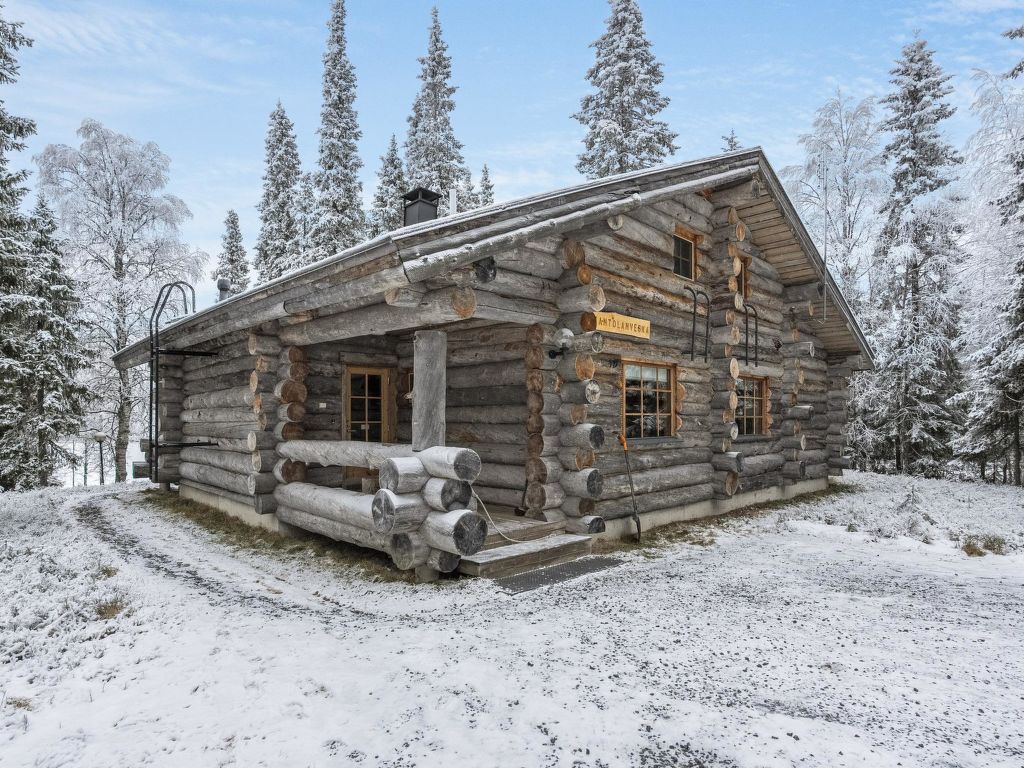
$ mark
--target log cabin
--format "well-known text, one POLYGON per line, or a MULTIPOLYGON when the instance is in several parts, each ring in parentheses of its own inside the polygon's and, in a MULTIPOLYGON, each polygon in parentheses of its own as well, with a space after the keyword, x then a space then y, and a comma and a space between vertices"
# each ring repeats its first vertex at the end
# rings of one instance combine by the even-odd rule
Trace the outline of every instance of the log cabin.
POLYGON ((286 531, 299 529, 388 553, 398 568, 413 569, 423 581, 451 571, 495 577, 588 554, 594 536, 629 537, 649 528, 823 489, 843 468, 849 378, 873 363, 868 344, 765 155, 757 148, 612 177, 443 218, 436 217, 438 195, 417 189, 405 197, 406 226, 167 324, 114 356, 118 368, 150 365, 152 426, 136 474, 255 525, 286 531))

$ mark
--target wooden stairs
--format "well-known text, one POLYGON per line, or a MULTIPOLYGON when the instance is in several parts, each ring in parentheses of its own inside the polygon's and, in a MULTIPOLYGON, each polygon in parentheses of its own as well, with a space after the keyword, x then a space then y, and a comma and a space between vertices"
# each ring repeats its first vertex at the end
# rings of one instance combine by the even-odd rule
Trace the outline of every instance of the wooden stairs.
POLYGON ((565 563, 590 554, 592 546, 591 536, 564 533, 564 523, 535 521, 526 518, 502 515, 492 513, 495 525, 489 525, 489 532, 483 549, 474 555, 463 557, 459 569, 461 573, 480 577, 493 578, 515 575, 557 564, 565 563))

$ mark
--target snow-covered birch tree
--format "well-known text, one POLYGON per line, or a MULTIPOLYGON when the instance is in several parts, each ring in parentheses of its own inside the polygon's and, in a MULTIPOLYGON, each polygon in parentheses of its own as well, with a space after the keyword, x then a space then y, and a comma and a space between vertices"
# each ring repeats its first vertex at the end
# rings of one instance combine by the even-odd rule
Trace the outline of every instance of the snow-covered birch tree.
POLYGON ((373 237, 398 229, 403 225, 403 204, 402 195, 409 191, 405 175, 396 137, 392 135, 386 152, 381 157, 381 165, 377 174, 377 185, 369 216, 369 234, 373 237))
POLYGON ((443 39, 437 8, 433 7, 427 54, 419 59, 421 70, 419 77, 421 84, 409 117, 405 148, 406 177, 410 187, 424 187, 440 194, 439 215, 448 215, 448 196, 451 190, 460 190, 468 174, 462 152, 462 145, 455 136, 452 120, 455 103, 453 97, 457 89, 451 85, 451 58, 447 53, 447 46, 443 39))
POLYGON ((323 64, 321 123, 319 130, 319 168, 315 175, 316 197, 316 213, 312 234, 313 253, 305 261, 320 260, 359 243, 366 235, 366 219, 362 206, 362 186, 358 176, 362 163, 359 157, 357 144, 361 136, 354 104, 356 93, 356 81, 354 69, 348 57, 345 32, 346 12, 344 0, 334 0, 328 25, 329 33, 323 64))
POLYGON ((588 178, 594 179, 624 172, 648 168, 663 162, 676 151, 675 136, 666 122, 655 117, 667 107, 670 101, 657 90, 664 78, 661 64, 654 57, 651 44, 644 31, 642 15, 636 0, 609 0, 611 15, 606 21, 606 31, 592 46, 596 52, 595 62, 585 76, 597 91, 583 96, 580 110, 573 117, 587 128, 583 152, 579 156, 576 168, 588 178))
POLYGON ((265 166, 262 197, 258 207, 260 215, 260 229, 255 249, 254 263, 260 284, 275 279, 287 271, 302 265, 299 223, 297 219, 297 205, 301 172, 295 129, 280 101, 270 116, 265 144, 265 166))
POLYGON ((246 290, 249 284, 249 266, 240 228, 240 222, 237 212, 233 210, 228 210, 225 220, 225 231, 222 237, 222 246, 216 267, 210 276, 215 280, 219 278, 227 278, 230 283, 229 293, 233 295, 240 293, 246 290))
POLYGON ((839 286, 855 311, 861 311, 866 292, 864 282, 871 280, 870 257, 879 225, 878 210, 883 201, 886 188, 880 124, 876 118, 873 98, 865 98, 856 103, 838 92, 817 110, 811 132, 801 135, 799 140, 804 152, 803 164, 782 169, 799 211, 829 262, 829 267, 839 286))
POLYGON ((92 415, 114 431, 115 480, 126 480, 126 453, 133 425, 132 420, 142 396, 142 370, 118 371, 110 361, 111 355, 147 333, 149 314, 158 286, 172 280, 197 280, 207 256, 181 242, 180 227, 191 215, 183 200, 166 192, 171 161, 153 142, 143 143, 110 130, 95 120, 84 120, 78 131, 80 146, 49 145, 37 157, 40 190, 55 206, 63 248, 82 299, 82 317, 86 328, 85 341, 97 358, 88 374, 87 383, 99 402, 92 415))

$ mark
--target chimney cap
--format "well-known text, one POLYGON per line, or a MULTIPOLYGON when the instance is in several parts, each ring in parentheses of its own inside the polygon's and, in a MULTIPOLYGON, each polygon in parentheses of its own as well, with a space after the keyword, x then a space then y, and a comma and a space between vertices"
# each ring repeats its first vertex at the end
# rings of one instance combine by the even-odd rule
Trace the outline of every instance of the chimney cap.
POLYGON ((424 201, 433 204, 438 203, 441 198, 440 194, 432 191, 424 187, 420 186, 413 189, 403 195, 402 198, 409 203, 420 201, 424 201))

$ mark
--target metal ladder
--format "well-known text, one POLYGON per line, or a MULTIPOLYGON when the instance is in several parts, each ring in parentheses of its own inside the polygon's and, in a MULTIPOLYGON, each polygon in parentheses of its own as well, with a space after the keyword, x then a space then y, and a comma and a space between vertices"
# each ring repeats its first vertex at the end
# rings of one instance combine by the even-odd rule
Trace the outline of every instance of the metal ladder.
POLYGON ((692 315, 690 347, 690 357, 691 361, 695 359, 696 337, 698 310, 701 297, 706 310, 704 321, 704 345, 703 358, 707 363, 709 352, 710 330, 710 316, 711 310, 710 303, 710 299, 707 293, 702 290, 694 288, 690 286, 683 286, 683 290, 689 292, 692 296, 694 305, 692 315))
POLYGON ((161 448, 179 448, 187 446, 213 446, 216 442, 168 442, 162 443, 158 440, 159 434, 160 404, 160 360, 162 355, 209 357, 216 356, 216 352, 193 350, 175 350, 162 348, 160 344, 160 323, 169 301, 176 291, 180 294, 186 315, 195 313, 195 290, 191 284, 183 281, 175 281, 161 285, 149 319, 150 344, 148 432, 149 442, 147 456, 150 480, 155 483, 160 482, 158 465, 161 448))

